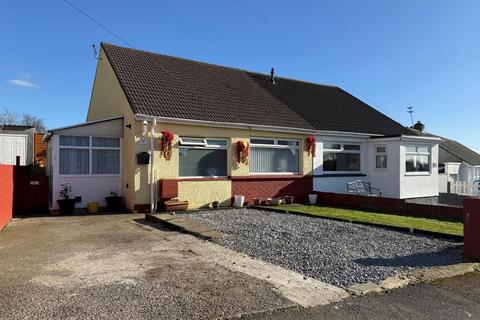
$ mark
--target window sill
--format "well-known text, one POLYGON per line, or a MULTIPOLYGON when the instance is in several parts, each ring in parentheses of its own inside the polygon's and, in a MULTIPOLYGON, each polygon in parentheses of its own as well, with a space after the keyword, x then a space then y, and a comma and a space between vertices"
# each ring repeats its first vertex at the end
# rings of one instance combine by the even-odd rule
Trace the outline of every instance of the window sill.
POLYGON ((58 174, 58 177, 61 178, 94 178, 113 177, 121 177, 121 174, 58 174))
POLYGON ((429 172, 407 172, 406 171, 405 176, 431 176, 431 173, 429 172))
POLYGON ((189 181, 227 181, 231 179, 228 177, 181 177, 177 180, 180 182, 189 181))
POLYGON ((331 173, 325 173, 327 174, 315 175, 313 177, 327 178, 328 177, 366 177, 367 175, 368 174, 356 173, 335 173, 337 174, 331 173))
POLYGON ((230 176, 231 180, 265 180, 284 179, 300 179, 308 177, 312 177, 311 176, 307 176, 300 174, 251 174, 247 176, 230 176))

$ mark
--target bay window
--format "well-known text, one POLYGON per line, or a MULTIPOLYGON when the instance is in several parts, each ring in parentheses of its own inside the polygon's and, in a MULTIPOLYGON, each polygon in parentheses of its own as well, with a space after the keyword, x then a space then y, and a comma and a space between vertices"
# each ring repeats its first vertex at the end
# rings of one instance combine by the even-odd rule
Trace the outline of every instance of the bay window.
POLYGON ((430 172, 430 148, 427 146, 406 146, 406 156, 405 158, 406 172, 430 172))
POLYGON ((300 168, 299 164, 300 160, 300 141, 298 140, 266 138, 250 138, 250 173, 300 173, 300 168))
POLYGON ((63 175, 80 175, 99 174, 118 175, 120 172, 120 138, 109 138, 78 136, 60 136, 59 145, 59 173, 63 175))
POLYGON ((361 172, 361 146, 358 144, 354 144, 332 143, 328 142, 323 144, 323 172, 361 172))
POLYGON ((179 145, 179 177, 223 177, 227 176, 227 155, 228 143, 227 139, 211 139, 199 138, 181 137, 179 145))

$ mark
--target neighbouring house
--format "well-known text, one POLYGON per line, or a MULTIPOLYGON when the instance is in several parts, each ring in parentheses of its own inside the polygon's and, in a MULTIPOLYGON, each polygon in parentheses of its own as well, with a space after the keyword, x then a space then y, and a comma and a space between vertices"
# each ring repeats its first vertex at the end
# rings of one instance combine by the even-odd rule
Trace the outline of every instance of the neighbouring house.
POLYGON ((408 129, 414 134, 419 136, 436 137, 441 139, 439 146, 439 172, 443 174, 446 163, 464 163, 473 166, 480 166, 480 154, 462 144, 457 141, 453 140, 440 136, 429 133, 425 131, 425 125, 419 121, 415 125, 408 129))
POLYGON ((16 165, 18 156, 21 165, 28 165, 33 163, 35 159, 34 154, 35 137, 36 131, 34 127, 30 126, 18 125, 0 124, 0 164, 5 164, 16 165))
MULTIPOLYGON (((480 166, 480 154, 472 150, 459 142, 429 133, 425 131, 425 125, 419 121, 414 126, 408 129, 414 134, 419 136, 434 137, 440 138, 439 147, 439 158, 438 162, 439 164, 438 168, 439 174, 439 192, 448 192, 448 184, 458 179, 459 170, 463 169, 466 170, 470 167, 475 167, 480 166)), ((477 171, 480 171, 478 167, 477 171)))
POLYGON ((93 200, 105 206, 103 198, 113 191, 123 196, 128 210, 140 212, 151 211, 168 184, 180 200, 189 200, 191 209, 206 206, 217 200, 221 206, 230 206, 233 195, 242 194, 250 204, 256 198, 292 195, 298 203, 305 201, 309 192, 316 191, 346 193, 346 182, 359 179, 369 181, 375 187, 382 189, 382 196, 399 199, 438 196, 438 137, 420 136, 338 87, 276 77, 273 71, 268 75, 168 56, 102 43, 86 123, 52 130, 47 138, 52 191, 52 204, 55 209, 61 184, 68 183, 72 186, 72 195, 81 197, 81 207, 93 200))

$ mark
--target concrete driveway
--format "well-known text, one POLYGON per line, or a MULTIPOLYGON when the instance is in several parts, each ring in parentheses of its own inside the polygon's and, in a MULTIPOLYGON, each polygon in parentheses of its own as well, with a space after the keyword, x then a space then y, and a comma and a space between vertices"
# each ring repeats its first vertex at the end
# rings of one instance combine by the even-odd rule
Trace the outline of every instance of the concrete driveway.
POLYGON ((218 257, 212 255, 207 243, 191 236, 152 227, 145 223, 142 215, 123 214, 111 215, 29 218, 13 221, 0 236, 0 319, 50 319, 54 318, 71 319, 137 319, 211 319, 276 310, 297 305, 272 283, 225 266, 227 262, 220 263, 218 257))

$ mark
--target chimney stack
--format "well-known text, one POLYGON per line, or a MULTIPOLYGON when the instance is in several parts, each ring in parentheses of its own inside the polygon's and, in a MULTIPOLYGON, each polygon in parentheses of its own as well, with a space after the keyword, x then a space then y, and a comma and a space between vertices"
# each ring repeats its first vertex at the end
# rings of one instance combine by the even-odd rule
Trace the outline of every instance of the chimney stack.
POLYGON ((273 68, 271 68, 271 76, 270 81, 272 84, 276 84, 275 81, 275 69, 273 68))
POLYGON ((422 122, 418 121, 417 122, 413 127, 415 129, 419 131, 424 132, 425 128, 425 126, 422 122))

